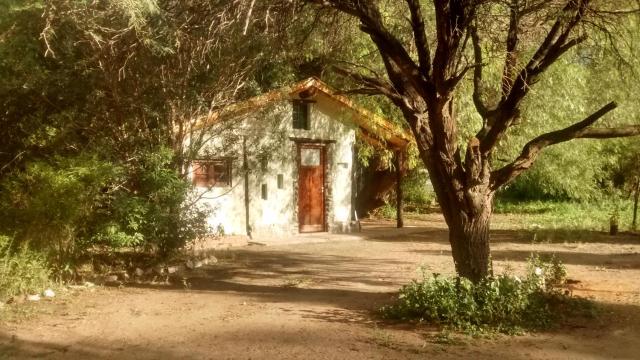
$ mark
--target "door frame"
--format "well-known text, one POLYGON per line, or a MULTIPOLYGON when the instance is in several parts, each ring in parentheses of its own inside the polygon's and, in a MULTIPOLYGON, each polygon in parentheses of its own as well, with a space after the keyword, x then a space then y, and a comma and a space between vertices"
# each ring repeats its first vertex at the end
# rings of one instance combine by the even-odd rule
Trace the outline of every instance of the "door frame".
POLYGON ((298 232, 302 233, 327 232, 327 166, 327 158, 326 141, 311 141, 296 141, 297 155, 296 154, 297 179, 298 185, 296 197, 297 199, 297 212, 298 232), (301 199, 300 195, 301 179, 301 150, 304 148, 320 149, 320 166, 322 170, 322 222, 320 230, 303 230, 302 217, 300 209, 300 203, 301 199))

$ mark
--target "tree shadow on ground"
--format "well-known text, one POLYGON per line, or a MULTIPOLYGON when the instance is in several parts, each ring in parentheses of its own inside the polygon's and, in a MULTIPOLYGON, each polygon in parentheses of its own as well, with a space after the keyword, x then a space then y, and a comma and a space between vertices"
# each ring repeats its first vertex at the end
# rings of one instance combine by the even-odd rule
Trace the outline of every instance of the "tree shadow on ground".
MULTIPOLYGON (((622 245, 623 244, 636 245, 640 245, 640 235, 636 233, 625 232, 612 236, 605 232, 586 230, 564 229, 560 228, 558 229, 518 230, 491 230, 490 235, 492 244, 507 243, 525 244, 538 243, 545 244, 598 243, 622 245)), ((374 231, 365 231, 362 237, 366 240, 371 241, 398 242, 448 243, 448 237, 449 233, 447 229, 438 227, 415 227, 409 231, 404 232, 398 232, 392 228, 383 229, 379 228, 374 231)))
MULTIPOLYGON (((405 277, 391 273, 388 269, 415 266, 412 262, 380 258, 370 258, 289 251, 236 249, 223 253, 219 263, 183 273, 168 276, 168 283, 126 283, 127 287, 168 291, 183 291, 209 293, 228 293, 248 296, 260 302, 277 303, 293 302, 314 305, 326 305, 367 312, 376 310, 391 299, 391 294, 407 281, 405 277)), ((155 280, 165 280, 163 276, 155 280)))
MULTIPOLYGON (((318 254, 307 252, 280 250, 264 250, 258 251, 242 249, 238 249, 217 253, 224 259, 222 263, 205 269, 199 272, 202 276, 219 280, 234 278, 240 278, 250 280, 271 280, 278 279, 286 281, 305 280, 310 280, 315 283, 332 285, 364 287, 368 286, 381 287, 396 285, 392 281, 373 276, 371 274, 380 273, 379 269, 413 264, 409 261, 395 260, 381 257, 377 258, 366 258, 357 256, 318 254)), ((291 283, 281 285, 296 285, 291 283)))
POLYGON ((180 339, 168 339, 161 343, 145 344, 139 339, 125 339, 117 341, 91 337, 72 342, 58 342, 55 338, 37 341, 18 339, 9 334, 0 332, 0 358, 13 359, 36 358, 61 359, 150 359, 203 358, 205 354, 214 358, 295 358, 318 359, 358 356, 358 358, 425 358, 448 359, 463 358, 486 359, 573 358, 636 358, 639 345, 637 339, 640 335, 640 307, 633 305, 598 303, 601 315, 594 318, 569 319, 559 326, 530 335, 522 336, 500 336, 489 339, 465 338, 461 345, 442 345, 428 341, 428 335, 437 331, 437 327, 427 324, 402 324, 381 322, 366 314, 355 315, 347 309, 320 310, 308 309, 298 311, 298 315, 315 322, 316 326, 304 331, 297 327, 283 328, 249 324, 240 330, 218 332, 214 336, 203 328, 190 332, 180 339), (322 326, 324 323, 363 326, 370 331, 354 338, 344 328, 328 325, 322 326), (411 339, 403 338, 403 334, 418 334, 411 339))
MULTIPOLYGON (((526 262, 533 254, 549 257, 555 256, 565 264, 591 266, 609 269, 625 270, 640 269, 640 253, 612 254, 600 254, 584 252, 554 251, 504 250, 492 250, 491 255, 493 261, 509 261, 526 262)), ((451 257, 451 250, 416 250, 417 253, 433 256, 440 256, 451 257)))
POLYGON ((292 303, 327 306, 334 306, 340 308, 367 312, 376 310, 382 305, 391 301, 395 292, 382 292, 349 290, 325 288, 305 288, 265 285, 249 284, 228 280, 216 280, 206 277, 190 277, 188 281, 188 288, 177 282, 159 285, 147 284, 127 284, 127 288, 152 289, 161 291, 186 292, 195 292, 208 294, 219 293, 233 294, 244 297, 248 297, 257 302, 279 304, 292 303))
MULTIPOLYGON (((421 326, 383 322, 376 312, 382 305, 392 302, 399 287, 408 281, 407 275, 397 270, 406 267, 413 268, 417 266, 416 259, 388 258, 384 256, 359 256, 340 253, 317 253, 312 245, 296 252, 295 247, 268 249, 236 249, 220 254, 220 263, 172 277, 169 285, 136 284, 132 283, 125 286, 141 289, 153 289, 160 292, 189 293, 211 295, 211 303, 215 305, 216 295, 237 297, 239 301, 274 304, 286 314, 292 314, 314 323, 320 322, 320 331, 304 338, 297 332, 288 333, 280 329, 256 328, 253 323, 240 333, 225 333, 210 344, 203 344, 206 333, 191 333, 192 341, 203 347, 217 347, 217 354, 224 358, 224 349, 238 343, 255 346, 255 357, 267 358, 269 349, 301 345, 307 351, 293 354, 308 358, 326 358, 328 353, 322 351, 349 337, 328 326, 354 325, 390 331, 400 330, 420 333, 433 330, 432 326, 421 326)), ((449 347, 445 353, 439 350, 432 354, 433 348, 426 345, 426 354, 416 347, 419 357, 454 358, 458 357, 524 359, 542 349, 554 349, 550 356, 574 358, 612 356, 622 358, 632 358, 638 354, 637 339, 640 335, 640 307, 630 304, 599 304, 603 309, 602 316, 591 320, 571 321, 559 328, 544 331, 534 337, 509 337, 483 342, 477 347, 449 347)), ((0 332, 0 354, 7 354, 9 358, 39 357, 62 358, 185 358, 190 345, 168 344, 132 348, 94 338, 67 345, 47 340, 19 343, 8 335, 0 332)), ((629 265, 628 269, 640 269, 640 254, 607 254, 566 252, 558 254, 565 263, 595 266, 616 266, 629 265)), ((437 228, 419 228, 407 233, 397 241, 391 237, 367 238, 355 244, 366 248, 370 242, 429 243, 448 247, 447 231, 437 228)), ((531 252, 507 248, 514 234, 508 231, 497 231, 504 238, 497 241, 504 247, 493 252, 495 260, 525 261, 531 252)), ((451 259, 450 250, 417 249, 412 245, 396 248, 403 251, 451 259)), ((411 358, 413 353, 400 353, 374 346, 371 356, 384 357, 375 351, 388 352, 397 358, 411 358)), ((381 249, 396 249, 382 244, 381 249)), ((339 328, 344 331, 351 328, 339 328)))
POLYGON ((32 358, 65 359, 71 358, 76 359, 169 359, 185 358, 178 350, 174 351, 148 347, 144 349, 132 349, 122 343, 107 343, 94 339, 77 342, 70 344, 62 344, 53 340, 30 341, 23 339, 19 339, 12 335, 0 332, 0 359, 19 359, 32 358))

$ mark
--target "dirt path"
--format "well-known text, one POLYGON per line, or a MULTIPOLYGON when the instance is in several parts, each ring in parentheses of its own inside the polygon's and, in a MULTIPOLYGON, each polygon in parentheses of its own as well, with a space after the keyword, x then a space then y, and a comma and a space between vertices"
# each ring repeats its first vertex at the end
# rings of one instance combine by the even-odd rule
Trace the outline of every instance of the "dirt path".
POLYGON ((606 236, 594 235, 578 243, 534 244, 515 233, 500 230, 494 234, 493 255, 496 268, 513 267, 518 271, 531 251, 556 252, 567 263, 570 277, 581 281, 573 293, 596 298, 604 312, 590 324, 578 324, 540 334, 479 340, 467 339, 461 344, 439 344, 433 341, 434 329, 381 323, 372 312, 390 299, 392 292, 417 275, 416 269, 421 266, 432 272, 449 273, 452 269, 446 233, 436 217, 420 223, 422 228, 395 233, 386 228, 369 228, 365 240, 263 247, 247 247, 220 254, 221 262, 192 272, 185 286, 100 288, 40 305, 44 314, 23 323, 0 325, 0 358, 95 359, 389 359, 461 358, 492 359, 640 359, 640 242, 637 238, 621 236, 614 243, 606 236))

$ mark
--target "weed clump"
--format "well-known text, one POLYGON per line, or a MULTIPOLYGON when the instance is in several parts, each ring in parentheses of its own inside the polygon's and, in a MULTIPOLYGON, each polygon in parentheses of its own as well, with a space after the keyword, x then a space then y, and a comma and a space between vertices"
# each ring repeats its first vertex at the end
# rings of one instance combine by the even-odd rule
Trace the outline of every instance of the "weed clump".
POLYGON ((17 249, 12 249, 12 243, 11 238, 4 236, 0 236, 0 302, 4 302, 11 297, 31 293, 39 293, 46 289, 50 283, 50 277, 51 273, 44 257, 40 254, 24 247, 17 249))
POLYGON ((503 274, 475 283, 460 277, 445 277, 438 274, 424 274, 422 279, 413 281, 402 288, 396 302, 381 309, 383 316, 390 319, 409 320, 416 320, 444 325, 448 329, 452 329, 471 334, 494 333, 517 334, 527 330, 546 329, 568 315, 593 314, 593 304, 589 301, 571 296, 563 287, 566 280, 566 270, 563 264, 555 257, 549 260, 544 260, 537 256, 533 256, 529 259, 527 273, 524 278, 509 274, 503 274))

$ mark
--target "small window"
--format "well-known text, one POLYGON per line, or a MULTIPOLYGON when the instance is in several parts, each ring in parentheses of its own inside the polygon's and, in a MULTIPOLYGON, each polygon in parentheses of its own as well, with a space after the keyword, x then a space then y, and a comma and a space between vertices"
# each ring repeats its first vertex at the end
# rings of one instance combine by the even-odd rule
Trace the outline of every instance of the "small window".
POLYGON ((283 174, 278 174, 277 177, 277 188, 279 189, 283 189, 284 187, 284 179, 283 174))
POLYGON ((262 184, 261 187, 261 198, 264 200, 268 200, 268 197, 267 184, 262 184))
POLYGON ((300 129, 309 130, 310 126, 310 104, 307 102, 297 100, 293 102, 293 129, 300 129))
POLYGON ((226 187, 231 186, 231 159, 215 159, 213 160, 194 160, 192 164, 193 168, 193 181, 196 186, 203 187, 226 187))
POLYGON ((308 166, 313 167, 320 166, 321 158, 321 150, 318 148, 302 148, 300 153, 301 159, 301 166, 308 166))
POLYGON ((260 166, 262 171, 265 172, 268 170, 268 158, 265 156, 264 156, 260 158, 260 166))

